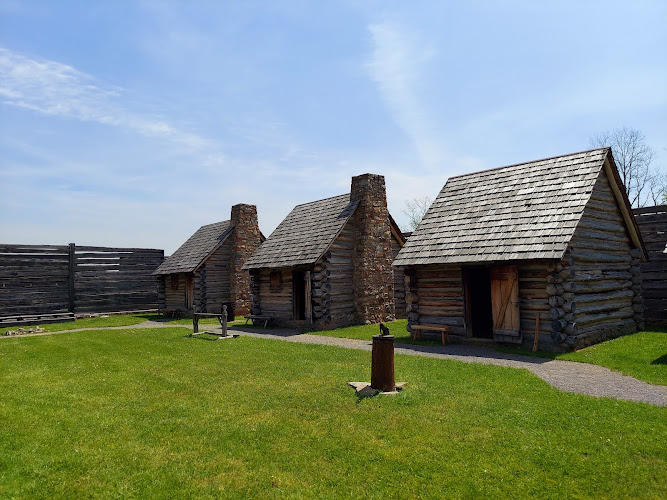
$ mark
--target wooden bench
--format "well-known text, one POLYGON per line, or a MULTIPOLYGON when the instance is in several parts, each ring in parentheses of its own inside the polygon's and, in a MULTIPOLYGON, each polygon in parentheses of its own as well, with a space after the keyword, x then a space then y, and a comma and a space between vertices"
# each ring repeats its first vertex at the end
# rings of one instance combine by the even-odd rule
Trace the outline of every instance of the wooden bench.
POLYGON ((253 325, 254 325, 256 321, 263 321, 264 323, 264 328, 266 328, 267 327, 269 323, 273 321, 273 317, 271 316, 253 315, 247 315, 243 317, 246 319, 246 325, 250 319, 251 320, 253 325))
POLYGON ((410 325, 413 330, 413 338, 416 340, 421 338, 421 332, 424 330, 428 330, 437 331, 441 332, 442 341, 442 345, 446 345, 450 341, 449 336, 449 332, 451 331, 451 327, 446 325, 428 324, 414 324, 410 325))

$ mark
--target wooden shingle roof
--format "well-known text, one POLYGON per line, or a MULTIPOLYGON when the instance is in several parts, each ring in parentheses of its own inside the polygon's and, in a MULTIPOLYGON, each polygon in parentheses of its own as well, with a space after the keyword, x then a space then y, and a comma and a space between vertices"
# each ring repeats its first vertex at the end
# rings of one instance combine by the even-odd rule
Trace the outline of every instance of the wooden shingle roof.
POLYGON ((250 258, 245 262, 244 269, 289 267, 297 265, 306 265, 315 263, 326 251, 352 215, 358 205, 358 201, 350 202, 350 193, 333 197, 296 206, 250 258))
POLYGON ((476 263, 525 259, 562 258, 577 225, 607 156, 611 157, 609 148, 603 148, 573 154, 504 167, 450 178, 398 255, 393 265, 398 266, 442 263, 476 263))
POLYGON ((152 273, 155 275, 162 275, 176 273, 193 272, 219 245, 223 243, 233 228, 229 220, 202 226, 179 248, 159 266, 157 270, 152 273))

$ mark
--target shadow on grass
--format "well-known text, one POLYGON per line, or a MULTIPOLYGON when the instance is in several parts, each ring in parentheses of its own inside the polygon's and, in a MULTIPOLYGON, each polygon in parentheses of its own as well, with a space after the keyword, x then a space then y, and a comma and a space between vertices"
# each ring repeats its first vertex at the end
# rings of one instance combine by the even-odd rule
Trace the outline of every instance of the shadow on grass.
POLYGON ((651 362, 651 365, 667 365, 667 354, 661 356, 658 358, 657 358, 651 362))

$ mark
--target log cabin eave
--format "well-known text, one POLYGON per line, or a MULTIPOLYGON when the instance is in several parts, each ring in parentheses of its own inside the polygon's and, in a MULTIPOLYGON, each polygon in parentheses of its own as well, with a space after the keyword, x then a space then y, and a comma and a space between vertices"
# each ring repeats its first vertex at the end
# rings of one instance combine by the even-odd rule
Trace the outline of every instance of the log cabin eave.
POLYGON ((631 238, 636 248, 640 249, 642 262, 647 262, 648 256, 641 234, 639 227, 632 212, 632 208, 621 180, 611 152, 606 157, 604 164, 604 169, 610 181, 611 187, 616 198, 624 220, 631 238))

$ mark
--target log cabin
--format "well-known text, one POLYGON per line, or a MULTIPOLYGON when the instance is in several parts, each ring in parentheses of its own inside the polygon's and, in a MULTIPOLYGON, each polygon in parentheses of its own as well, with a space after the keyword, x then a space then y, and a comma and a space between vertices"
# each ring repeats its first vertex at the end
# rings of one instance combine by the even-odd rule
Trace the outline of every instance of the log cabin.
POLYGON ((341 195, 296 206, 244 265, 250 274, 252 299, 251 314, 257 318, 270 318, 277 325, 295 327, 312 326, 319 329, 327 329, 355 324, 376 323, 394 320, 396 308, 404 315, 405 308, 402 273, 393 274, 392 263, 404 242, 402 234, 388 211, 384 176, 371 174, 352 177, 351 192, 341 195))
POLYGON ((203 226, 193 234, 190 238, 159 266, 153 274, 158 277, 158 295, 160 311, 184 315, 195 313, 220 313, 222 306, 226 304, 229 316, 248 314, 250 307, 250 284, 248 271, 241 269, 248 257, 257 249, 264 238, 259 229, 258 224, 257 210, 255 205, 239 204, 231 208, 231 219, 203 226))
POLYGON ((614 337, 638 331, 644 328, 640 265, 647 258, 643 242, 609 148, 593 150, 504 167, 450 178, 400 252, 394 264, 404 267, 409 331, 415 335, 422 331, 436 333, 438 327, 447 326, 453 340, 508 343, 557 351, 576 349, 614 337))

